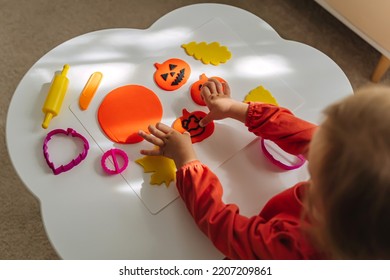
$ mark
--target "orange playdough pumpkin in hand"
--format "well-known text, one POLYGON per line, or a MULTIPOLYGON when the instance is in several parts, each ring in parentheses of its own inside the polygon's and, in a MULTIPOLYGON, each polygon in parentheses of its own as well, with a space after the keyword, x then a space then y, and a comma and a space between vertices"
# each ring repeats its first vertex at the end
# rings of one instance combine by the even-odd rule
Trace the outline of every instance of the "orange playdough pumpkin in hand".
MULTIPOLYGON (((201 96, 201 89, 204 83, 208 81, 209 78, 204 74, 202 74, 199 78, 199 80, 193 83, 190 90, 193 101, 197 104, 202 106, 206 106, 206 104, 201 96)), ((211 77, 218 80, 222 83, 226 83, 227 82, 223 79, 219 77, 211 77)))

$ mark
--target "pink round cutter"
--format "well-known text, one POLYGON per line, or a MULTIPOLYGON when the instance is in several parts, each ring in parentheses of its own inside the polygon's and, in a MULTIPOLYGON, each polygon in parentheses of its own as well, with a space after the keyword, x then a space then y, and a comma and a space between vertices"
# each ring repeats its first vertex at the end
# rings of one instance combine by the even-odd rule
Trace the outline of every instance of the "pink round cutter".
POLYGON ((101 160, 101 164, 103 169, 106 173, 111 175, 118 174, 122 172, 127 168, 129 160, 127 155, 123 150, 115 148, 113 148, 104 153, 101 160), (112 159, 112 162, 114 166, 114 169, 109 169, 106 162, 109 157, 112 159), (118 162, 117 157, 123 158, 122 159, 122 166, 120 166, 118 162))

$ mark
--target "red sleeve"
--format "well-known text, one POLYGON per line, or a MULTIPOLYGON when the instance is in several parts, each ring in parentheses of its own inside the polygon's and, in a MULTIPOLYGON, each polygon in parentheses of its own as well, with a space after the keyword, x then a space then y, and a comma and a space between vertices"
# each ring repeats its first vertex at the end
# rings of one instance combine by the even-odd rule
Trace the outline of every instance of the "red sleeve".
POLYGON ((198 161, 193 161, 180 168, 177 172, 176 182, 178 190, 188 209, 198 226, 209 238, 218 249, 227 257, 231 259, 301 259, 309 257, 302 251, 300 216, 296 217, 287 213, 279 213, 267 220, 258 214, 252 217, 247 217, 240 215, 238 207, 233 204, 225 204, 222 200, 222 187, 216 175, 198 161))
POLYGON ((307 153, 308 145, 317 126, 294 116, 288 109, 264 103, 250 103, 245 124, 248 127, 249 131, 265 139, 268 139, 274 142, 281 148, 287 152, 295 155, 307 153))

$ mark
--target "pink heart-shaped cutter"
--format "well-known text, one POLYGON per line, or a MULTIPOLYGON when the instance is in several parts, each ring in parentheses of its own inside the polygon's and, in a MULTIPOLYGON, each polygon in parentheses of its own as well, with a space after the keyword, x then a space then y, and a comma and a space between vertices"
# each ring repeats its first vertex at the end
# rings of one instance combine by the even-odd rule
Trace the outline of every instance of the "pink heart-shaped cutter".
POLYGON ((89 148, 89 144, 86 138, 74 130, 70 128, 66 129, 68 130, 59 129, 55 129, 48 133, 44 140, 43 145, 43 153, 46 161, 48 165, 52 170, 55 175, 68 171, 77 165, 83 160, 85 159, 88 153, 89 148), (51 140, 52 136, 56 135, 58 134, 63 134, 81 139, 83 142, 84 149, 83 150, 77 157, 67 164, 59 166, 60 167, 55 167, 55 165, 50 159, 48 151, 48 142, 51 140))

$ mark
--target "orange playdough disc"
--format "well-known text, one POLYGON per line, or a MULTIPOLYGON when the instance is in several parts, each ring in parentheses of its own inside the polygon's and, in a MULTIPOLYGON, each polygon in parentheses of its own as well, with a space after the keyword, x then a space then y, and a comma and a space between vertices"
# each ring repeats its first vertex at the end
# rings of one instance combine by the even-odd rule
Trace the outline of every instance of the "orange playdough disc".
POLYGON ((148 125, 160 122, 162 117, 163 111, 161 103, 159 99, 155 93, 147 88, 139 85, 127 85, 115 89, 109 92, 102 102, 98 110, 98 121, 102 129, 109 139, 117 143, 128 143, 128 144, 141 142, 144 139, 138 135, 138 131, 141 130, 147 131, 148 125))

